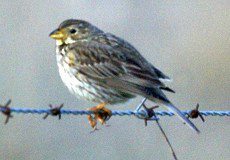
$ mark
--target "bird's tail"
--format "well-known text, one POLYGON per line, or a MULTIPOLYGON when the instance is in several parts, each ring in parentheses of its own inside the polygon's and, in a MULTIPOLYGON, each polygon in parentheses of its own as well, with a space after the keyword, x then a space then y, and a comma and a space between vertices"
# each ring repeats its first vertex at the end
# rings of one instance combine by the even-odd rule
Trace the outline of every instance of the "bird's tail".
POLYGON ((115 88, 122 90, 126 92, 135 93, 143 96, 156 103, 162 104, 166 106, 167 106, 167 108, 173 112, 183 121, 191 128, 198 133, 200 132, 196 126, 182 113, 179 109, 172 104, 161 90, 162 89, 173 92, 174 91, 166 87, 158 89, 160 88, 158 88, 146 87, 128 82, 123 80, 120 80, 120 83, 118 79, 117 78, 115 83, 114 79, 107 79, 107 85, 112 86, 115 88))
POLYGON ((173 112, 183 121, 192 129, 198 133, 200 133, 199 129, 182 113, 179 109, 172 104, 170 103, 165 103, 166 107, 167 106, 169 110, 173 112))
POLYGON ((145 88, 145 93, 149 95, 152 95, 147 97, 148 98, 154 102, 158 102, 157 103, 165 105, 169 110, 175 113, 175 115, 176 115, 183 121, 191 128, 198 133, 200 132, 198 128, 181 112, 178 108, 171 103, 165 95, 160 89, 152 88, 145 88))

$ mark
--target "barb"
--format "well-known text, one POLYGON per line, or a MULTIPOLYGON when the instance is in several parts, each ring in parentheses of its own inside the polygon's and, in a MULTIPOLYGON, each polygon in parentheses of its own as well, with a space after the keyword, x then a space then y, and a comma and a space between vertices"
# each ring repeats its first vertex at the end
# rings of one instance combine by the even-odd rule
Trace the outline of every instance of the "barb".
POLYGON ((199 108, 199 104, 197 104, 196 108, 190 111, 190 112, 187 116, 187 118, 192 118, 192 119, 200 117, 203 122, 205 122, 204 118, 203 118, 202 114, 200 114, 199 108))
POLYGON ((6 116, 5 124, 7 124, 10 118, 14 118, 13 117, 11 114, 11 108, 9 106, 11 102, 11 98, 10 101, 9 99, 5 105, 0 105, 1 112, 6 116))
POLYGON ((48 110, 51 112, 47 113, 46 114, 43 118, 44 119, 45 119, 50 115, 54 116, 58 116, 60 121, 61 117, 61 110, 60 112, 61 108, 65 105, 64 104, 63 102, 60 106, 55 106, 55 107, 51 104, 49 104, 50 109, 48 110))
MULTIPOLYGON (((22 108, 12 107, 10 109, 12 113, 32 114, 39 114, 50 113, 50 109, 40 109, 26 108, 22 108)), ((199 111, 199 113, 203 116, 230 116, 230 110, 209 110, 205 111, 199 111)), ((139 115, 143 115, 143 112, 127 110, 113 110, 112 113, 113 116, 117 116, 115 115, 122 116, 126 116, 139 115)), ((84 115, 88 115, 93 113, 92 111, 86 110, 76 110, 66 109, 62 109, 60 110, 61 114, 84 115)), ((155 114, 158 116, 174 116, 174 114, 173 112, 165 111, 155 111, 155 114)), ((185 110, 187 111, 183 111, 181 112, 187 115, 192 111, 190 110, 185 110)), ((0 108, 0 111, 5 111, 5 109, 4 108, 0 108)))

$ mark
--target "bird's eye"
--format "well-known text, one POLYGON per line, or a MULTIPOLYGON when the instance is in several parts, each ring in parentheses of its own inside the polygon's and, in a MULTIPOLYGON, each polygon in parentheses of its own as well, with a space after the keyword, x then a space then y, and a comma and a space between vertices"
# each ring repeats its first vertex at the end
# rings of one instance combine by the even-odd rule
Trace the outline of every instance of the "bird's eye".
POLYGON ((72 33, 70 34, 74 34, 78 31, 76 29, 72 29, 68 32, 72 33))

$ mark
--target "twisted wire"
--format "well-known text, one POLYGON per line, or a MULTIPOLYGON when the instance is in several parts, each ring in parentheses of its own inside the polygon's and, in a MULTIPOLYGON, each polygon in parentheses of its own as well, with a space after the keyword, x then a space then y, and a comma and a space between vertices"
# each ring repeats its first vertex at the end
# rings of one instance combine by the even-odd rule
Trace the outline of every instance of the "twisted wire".
MULTIPOLYGON (((12 107, 14 108, 10 108, 11 112, 17 113, 28 114, 39 114, 50 113, 50 109, 41 109, 23 108, 16 108, 12 107)), ((206 116, 230 116, 230 110, 209 110, 205 111, 199 111, 201 115, 206 116)), ((124 116, 139 115, 143 115, 143 112, 139 111, 125 110, 113 110, 112 113, 112 115, 124 116)), ((75 115, 87 115, 92 113, 92 111, 84 110, 75 110, 65 109, 61 109, 61 114, 65 114, 70 115, 70 114, 75 115)), ((170 116, 170 117, 174 115, 174 113, 169 111, 155 111, 156 115, 161 116, 170 116)), ((182 113, 187 114, 188 114, 192 111, 190 110, 185 110, 187 111, 182 111, 182 113)), ((0 108, 0 111, 5 111, 5 108, 0 108)))

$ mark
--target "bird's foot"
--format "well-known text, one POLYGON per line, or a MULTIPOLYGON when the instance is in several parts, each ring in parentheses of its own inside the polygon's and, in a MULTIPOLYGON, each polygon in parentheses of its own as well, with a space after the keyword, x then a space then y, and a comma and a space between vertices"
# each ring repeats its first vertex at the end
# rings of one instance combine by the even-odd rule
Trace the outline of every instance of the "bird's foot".
POLYGON ((88 119, 89 123, 94 130, 93 133, 95 130, 99 130, 96 128, 97 122, 97 121, 101 123, 103 125, 107 126, 106 123, 106 121, 108 121, 112 115, 112 111, 105 107, 108 103, 106 102, 104 102, 94 107, 87 109, 93 112, 91 113, 93 114, 88 115, 88 119))

